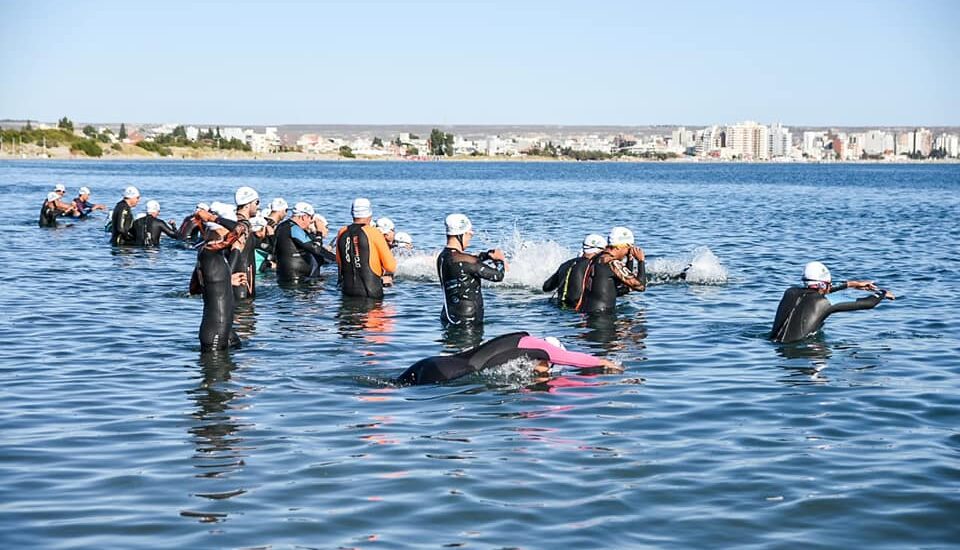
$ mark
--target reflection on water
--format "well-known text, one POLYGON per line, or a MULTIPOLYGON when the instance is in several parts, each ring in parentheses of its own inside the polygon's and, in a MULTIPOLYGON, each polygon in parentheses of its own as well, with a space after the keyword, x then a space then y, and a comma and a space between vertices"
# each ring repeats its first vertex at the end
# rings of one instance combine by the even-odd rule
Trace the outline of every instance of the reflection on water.
POLYGON ((256 320, 257 316, 254 300, 241 300, 236 302, 234 313, 234 330, 241 338, 243 345, 247 345, 248 341, 254 336, 256 329, 256 320))
POLYGON ((482 342, 484 334, 484 328, 483 324, 467 324, 458 325, 448 324, 442 327, 441 338, 445 350, 451 352, 457 352, 477 346, 482 342))
MULTIPOLYGON (((231 402, 247 394, 230 389, 231 374, 237 366, 229 352, 221 351, 200 354, 199 363, 202 375, 199 386, 187 392, 197 406, 192 416, 194 423, 188 430, 196 450, 192 456, 194 468, 200 471, 193 476, 202 480, 192 495, 210 501, 221 501, 246 493, 245 488, 229 485, 230 476, 244 467, 250 447, 244 447, 240 431, 246 426, 235 413, 237 407, 231 402)), ((185 510, 180 513, 186 517, 196 517, 202 522, 214 522, 226 517, 225 513, 185 510)))
POLYGON ((582 320, 579 326, 586 329, 578 336, 584 340, 601 344, 604 351, 608 354, 629 350, 639 352, 645 349, 644 340, 647 336, 646 310, 638 309, 632 316, 621 316, 615 312, 586 314, 582 316, 582 320))
POLYGON ((785 384, 792 385, 820 384, 830 382, 823 372, 828 366, 828 359, 833 355, 830 347, 823 339, 822 335, 818 335, 805 341, 786 344, 778 344, 776 350, 778 355, 792 361, 782 367, 790 373, 783 381, 785 384))

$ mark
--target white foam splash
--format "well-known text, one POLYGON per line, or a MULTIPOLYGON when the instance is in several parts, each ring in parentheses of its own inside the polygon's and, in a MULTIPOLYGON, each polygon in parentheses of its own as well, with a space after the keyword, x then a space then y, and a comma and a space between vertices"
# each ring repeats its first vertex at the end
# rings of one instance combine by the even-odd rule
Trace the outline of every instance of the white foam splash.
POLYGON ((727 282, 728 278, 727 270, 709 248, 705 246, 694 248, 689 254, 678 257, 665 257, 655 258, 647 263, 647 276, 653 282, 663 282, 673 280, 680 280, 680 276, 686 268, 685 282, 695 284, 722 284, 727 282))
MULTIPOLYGON (((551 276, 562 262, 579 254, 551 240, 542 241, 526 240, 516 228, 510 237, 499 244, 507 258, 509 267, 503 281, 499 283, 483 283, 510 288, 520 288, 539 291, 544 281, 551 276)), ((689 284, 722 284, 728 281, 728 271, 708 247, 700 246, 681 256, 659 257, 647 262, 648 279, 655 283, 681 281, 680 275, 687 269, 685 282, 689 284)), ((399 280, 411 280, 437 283, 436 260, 438 252, 406 251, 398 257, 398 265, 396 276, 399 280)))

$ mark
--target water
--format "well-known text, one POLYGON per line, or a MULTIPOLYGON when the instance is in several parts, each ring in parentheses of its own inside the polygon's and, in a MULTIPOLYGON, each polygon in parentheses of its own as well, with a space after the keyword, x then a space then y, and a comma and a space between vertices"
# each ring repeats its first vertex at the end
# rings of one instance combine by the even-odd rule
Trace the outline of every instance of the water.
POLYGON ((848 547, 946 547, 960 542, 960 413, 958 200, 960 165, 859 166, 590 164, 60 162, 0 162, 5 245, 0 251, 0 435, 0 541, 3 547, 322 547, 848 547), (340 299, 333 274, 304 288, 280 289, 271 277, 258 281, 258 299, 237 320, 246 346, 226 357, 202 357, 196 338, 202 302, 185 294, 194 254, 171 243, 152 251, 111 250, 102 231, 104 217, 49 231, 35 227, 41 198, 57 182, 93 188, 93 200, 112 206, 129 183, 162 202, 162 217, 181 219, 197 201, 229 200, 238 185, 253 185, 265 199, 309 200, 336 226, 345 223, 353 196, 372 197, 375 211, 413 235, 418 251, 402 260, 397 283, 379 308, 367 309, 340 299), (623 363, 625 374, 589 377, 562 371, 551 385, 535 384, 518 364, 439 387, 393 388, 384 381, 423 356, 458 350, 477 336, 442 332, 432 254, 442 243, 442 216, 459 209, 480 229, 475 249, 502 245, 512 261, 505 283, 487 286, 488 313, 484 339, 520 328, 623 363), (652 287, 623 299, 616 317, 596 322, 552 307, 537 288, 586 233, 631 226, 648 256, 652 287), (780 296, 813 258, 824 261, 838 278, 874 278, 900 297, 871 311, 837 315, 820 337, 799 346, 778 346, 764 339, 780 296), (670 278, 693 262, 688 283, 670 278))

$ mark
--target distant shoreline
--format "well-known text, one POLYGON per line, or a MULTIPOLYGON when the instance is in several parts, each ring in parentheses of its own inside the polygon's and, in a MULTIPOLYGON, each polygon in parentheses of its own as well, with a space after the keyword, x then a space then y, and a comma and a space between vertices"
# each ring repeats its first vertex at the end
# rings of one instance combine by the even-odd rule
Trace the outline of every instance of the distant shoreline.
POLYGON ((878 165, 889 164, 960 164, 960 158, 925 159, 893 158, 895 159, 832 161, 795 159, 791 160, 748 160, 682 156, 677 158, 662 159, 621 156, 609 159, 581 160, 543 156, 481 156, 457 155, 450 157, 439 157, 425 156, 411 157, 358 155, 353 158, 342 157, 338 153, 318 154, 299 152, 286 152, 262 154, 244 151, 173 147, 173 155, 164 156, 125 144, 122 151, 106 149, 102 157, 95 157, 73 154, 68 147, 42 148, 34 144, 22 146, 26 150, 20 155, 8 152, 6 146, 0 154, 0 161, 34 161, 38 160, 94 162, 100 161, 115 162, 157 161, 162 162, 188 161, 207 162, 394 162, 400 163, 419 162, 458 162, 481 163, 497 162, 514 163, 573 163, 582 162, 605 163, 645 163, 700 164, 860 164, 878 165))

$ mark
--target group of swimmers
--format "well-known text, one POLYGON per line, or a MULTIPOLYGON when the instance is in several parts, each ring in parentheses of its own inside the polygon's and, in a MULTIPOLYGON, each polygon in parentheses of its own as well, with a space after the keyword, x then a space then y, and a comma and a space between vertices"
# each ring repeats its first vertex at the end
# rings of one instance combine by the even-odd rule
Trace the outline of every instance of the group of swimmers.
MULTIPOLYGON (((222 202, 202 203, 180 223, 159 219, 160 202, 148 200, 145 214, 135 217, 132 212, 141 199, 137 187, 127 187, 110 218, 111 245, 157 246, 162 235, 195 244, 198 252, 189 292, 202 295, 204 304, 199 336, 202 352, 239 347, 241 341, 232 326, 237 302, 255 299, 257 273, 273 269, 279 282, 294 283, 316 277, 322 265, 337 264, 340 291, 346 296, 378 300, 384 298, 384 288, 392 285, 397 262, 394 252, 412 248, 412 240, 407 233, 397 232, 390 218, 374 220, 371 201, 356 197, 351 206, 352 222, 338 230, 332 249, 322 243, 328 234, 327 220, 307 202, 297 202, 291 209, 283 198, 276 198, 262 211, 258 192, 247 185, 236 189, 233 206, 222 202)), ((543 283, 543 292, 553 292, 559 306, 590 314, 612 312, 616 306, 616 298, 630 292, 647 290, 645 256, 628 227, 612 227, 607 237, 592 232, 584 238, 580 255, 565 262, 543 283)), ((499 248, 472 254, 467 251, 475 231, 468 216, 456 212, 445 217, 446 244, 435 260, 443 295, 441 322, 448 326, 482 325, 484 314, 481 280, 502 281, 508 266, 504 253, 499 248)), ((848 281, 833 285, 828 268, 818 261, 805 266, 802 286, 788 289, 780 302, 770 339, 786 343, 798 341, 818 332, 831 313, 874 308, 883 298, 894 299, 893 294, 868 281, 848 281), (869 298, 832 305, 824 295, 848 288, 871 291, 869 298)), ((397 383, 420 384, 450 380, 524 356, 534 360, 534 371, 541 372, 549 363, 622 372, 618 365, 589 355, 566 351, 556 339, 536 339, 525 333, 513 333, 493 339, 456 355, 431 357, 414 364, 396 379, 397 383)), ((56 225, 57 216, 85 217, 107 207, 89 202, 90 190, 83 186, 72 203, 62 201, 66 189, 59 183, 41 208, 40 226, 56 225)))

